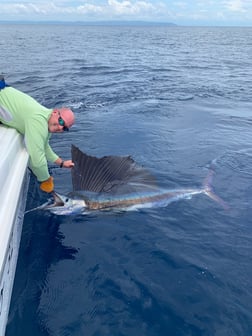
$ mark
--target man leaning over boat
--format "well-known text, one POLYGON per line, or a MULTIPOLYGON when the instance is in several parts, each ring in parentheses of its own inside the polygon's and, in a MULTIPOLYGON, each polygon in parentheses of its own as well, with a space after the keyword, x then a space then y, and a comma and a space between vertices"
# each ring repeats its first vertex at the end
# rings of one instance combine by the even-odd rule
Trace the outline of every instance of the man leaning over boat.
POLYGON ((71 159, 65 161, 56 154, 52 149, 49 142, 52 133, 61 133, 68 130, 74 123, 75 119, 74 114, 70 109, 65 107, 59 108, 49 109, 40 104, 30 96, 10 86, 5 82, 4 77, 0 75, 0 123, 15 129, 24 136, 25 143, 29 156, 29 166, 40 184, 40 189, 45 192, 50 193, 54 190, 54 186, 53 177, 49 175, 48 161, 53 162, 62 168, 72 168, 74 164, 71 159))

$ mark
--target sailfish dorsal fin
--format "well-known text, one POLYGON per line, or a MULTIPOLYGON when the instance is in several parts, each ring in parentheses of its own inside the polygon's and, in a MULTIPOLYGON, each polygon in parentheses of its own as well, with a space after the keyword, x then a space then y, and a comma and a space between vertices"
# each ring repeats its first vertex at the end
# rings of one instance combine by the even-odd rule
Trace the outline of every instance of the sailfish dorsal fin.
POLYGON ((72 168, 72 177, 73 191, 88 190, 86 191, 99 192, 116 193, 140 189, 144 190, 147 189, 155 188, 156 184, 155 178, 144 168, 136 164, 134 160, 129 156, 106 156, 99 158, 85 154, 80 149, 73 145, 72 146, 72 160, 74 163, 74 168, 72 168))

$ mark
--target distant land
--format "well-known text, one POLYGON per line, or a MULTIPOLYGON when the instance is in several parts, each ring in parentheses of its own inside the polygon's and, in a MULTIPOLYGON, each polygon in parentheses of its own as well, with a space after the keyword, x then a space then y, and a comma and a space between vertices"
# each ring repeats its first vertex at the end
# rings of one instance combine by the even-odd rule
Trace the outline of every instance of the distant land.
POLYGON ((63 25, 61 24, 68 25, 75 25, 96 26, 177 26, 176 24, 168 22, 163 22, 141 21, 27 21, 29 20, 23 21, 18 20, 14 21, 6 21, 0 20, 0 24, 38 24, 58 25, 56 24, 63 25))

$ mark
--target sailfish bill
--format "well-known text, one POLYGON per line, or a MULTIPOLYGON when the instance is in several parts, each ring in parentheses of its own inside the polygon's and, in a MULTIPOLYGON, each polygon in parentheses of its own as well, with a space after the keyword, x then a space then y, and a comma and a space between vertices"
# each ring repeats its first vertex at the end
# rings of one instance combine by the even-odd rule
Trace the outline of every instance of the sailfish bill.
POLYGON ((159 187, 155 178, 150 172, 143 167, 138 165, 130 156, 106 156, 99 158, 85 154, 77 146, 72 145, 72 160, 75 164, 72 170, 72 179, 73 191, 67 196, 54 192, 54 202, 50 204, 47 203, 38 208, 48 210, 57 215, 64 215, 78 213, 87 213, 92 211, 117 210, 135 210, 143 208, 163 207, 172 202, 182 199, 190 198, 195 195, 200 194, 204 194, 217 202, 226 209, 228 209, 227 204, 212 191, 212 180, 214 172, 211 167, 204 182, 202 188, 176 189, 164 189, 159 187))

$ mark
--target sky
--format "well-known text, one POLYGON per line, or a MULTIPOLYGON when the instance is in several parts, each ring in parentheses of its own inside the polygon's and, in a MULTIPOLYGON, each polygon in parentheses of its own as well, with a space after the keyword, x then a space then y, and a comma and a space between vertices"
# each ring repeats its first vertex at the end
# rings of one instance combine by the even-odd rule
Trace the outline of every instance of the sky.
POLYGON ((252 26, 252 0, 53 0, 0 0, 0 20, 8 20, 15 21, 19 20, 36 21, 101 21, 119 21, 117 20, 138 21, 169 22, 179 25, 183 25, 238 26, 252 26))

